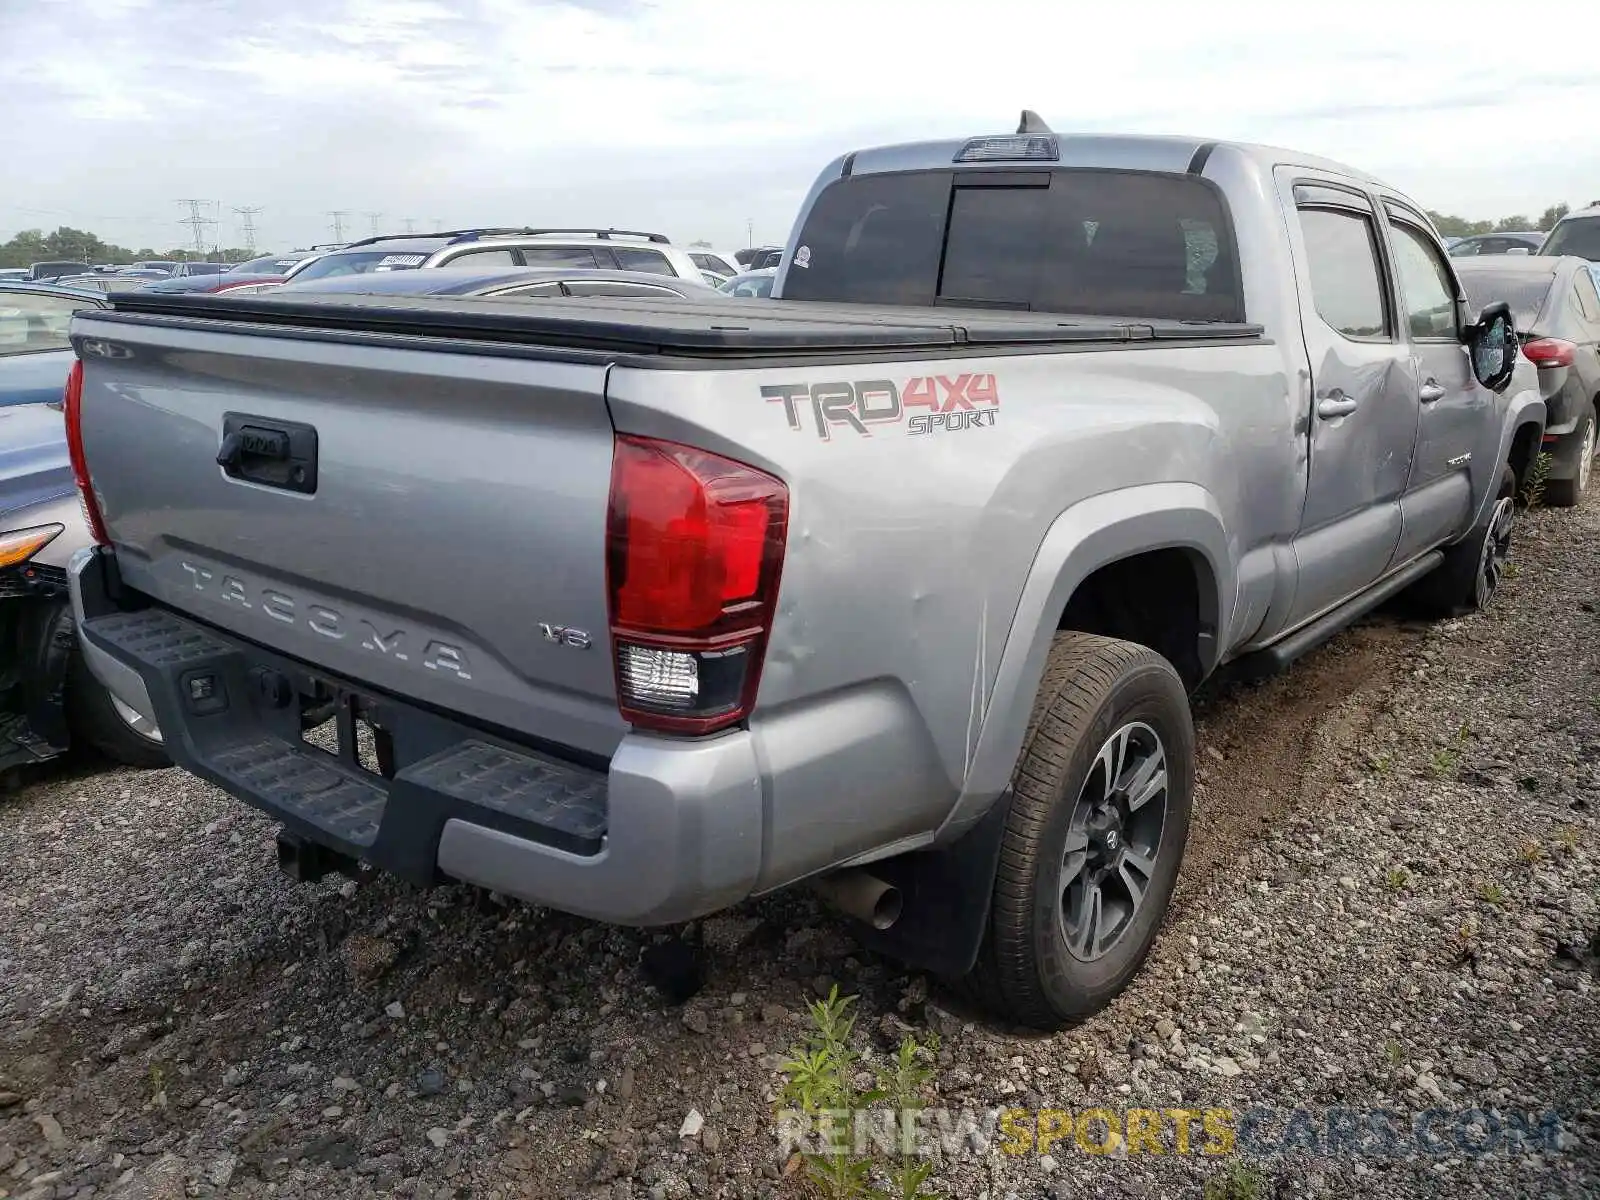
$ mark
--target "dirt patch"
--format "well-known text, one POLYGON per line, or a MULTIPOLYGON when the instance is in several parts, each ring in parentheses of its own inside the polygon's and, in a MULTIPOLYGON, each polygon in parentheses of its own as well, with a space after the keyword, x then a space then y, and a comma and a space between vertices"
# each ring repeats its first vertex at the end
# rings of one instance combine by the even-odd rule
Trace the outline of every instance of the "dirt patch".
POLYGON ((1294 664, 1289 671, 1259 685, 1222 681, 1197 695, 1195 709, 1198 748, 1197 801, 1183 868, 1174 899, 1173 917, 1181 917, 1207 888, 1289 812, 1316 801, 1331 782, 1329 764, 1359 743, 1425 637, 1426 628, 1379 616, 1348 631, 1294 664))

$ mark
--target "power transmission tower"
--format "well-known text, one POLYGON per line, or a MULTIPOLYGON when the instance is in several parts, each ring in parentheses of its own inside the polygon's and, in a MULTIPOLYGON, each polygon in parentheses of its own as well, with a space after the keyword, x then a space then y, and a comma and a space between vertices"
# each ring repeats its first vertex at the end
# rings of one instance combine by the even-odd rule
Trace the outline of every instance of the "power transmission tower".
POLYGON ((442 231, 443 222, 441 218, 432 217, 433 229, 436 233, 442 231))
POLYGON ((205 233, 207 227, 217 224, 215 218, 205 216, 202 210, 202 205, 207 205, 213 202, 201 199, 179 199, 177 203, 188 207, 190 215, 179 222, 190 227, 196 252, 202 260, 207 256, 205 233))
POLYGON ((332 210, 327 213, 332 220, 331 228, 333 235, 333 240, 337 243, 345 242, 345 228, 344 223, 346 218, 352 215, 351 210, 332 210))
POLYGON ((379 235, 380 231, 380 220, 384 214, 380 212, 369 211, 363 213, 369 219, 370 234, 375 237, 379 235))
POLYGON ((255 257, 256 243, 256 231, 254 221, 254 216, 264 210, 260 205, 251 207, 236 207, 232 211, 241 218, 240 225, 240 230, 244 245, 251 257, 255 257))
POLYGON ((410 234, 415 232, 416 218, 408 218, 403 218, 403 229, 405 233, 410 234))

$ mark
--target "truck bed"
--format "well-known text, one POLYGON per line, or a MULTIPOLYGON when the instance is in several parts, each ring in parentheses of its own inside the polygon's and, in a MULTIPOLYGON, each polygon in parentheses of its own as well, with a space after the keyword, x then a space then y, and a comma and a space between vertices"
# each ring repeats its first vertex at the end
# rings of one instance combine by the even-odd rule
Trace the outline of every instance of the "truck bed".
POLYGON ((470 340, 478 346, 531 344, 614 355, 737 358, 909 352, 920 354, 1028 347, 1031 352, 1090 343, 1238 342, 1262 338, 1260 325, 1222 322, 1138 321, 1118 318, 962 308, 904 308, 735 299, 677 300, 606 298, 500 299, 463 297, 288 293, 242 296, 139 292, 115 295, 100 320, 116 322, 123 314, 138 319, 225 321, 232 326, 259 327, 275 336, 293 336, 294 331, 470 340))

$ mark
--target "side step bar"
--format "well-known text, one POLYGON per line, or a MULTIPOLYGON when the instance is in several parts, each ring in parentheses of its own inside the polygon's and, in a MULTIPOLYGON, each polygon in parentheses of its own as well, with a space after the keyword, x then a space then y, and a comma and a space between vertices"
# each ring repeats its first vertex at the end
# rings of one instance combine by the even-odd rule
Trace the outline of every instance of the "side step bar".
POLYGON ((1261 680, 1283 672, 1295 661, 1438 567, 1443 559, 1443 551, 1435 550, 1422 556, 1398 572, 1312 621, 1275 643, 1241 658, 1233 664, 1233 669, 1246 679, 1261 680))

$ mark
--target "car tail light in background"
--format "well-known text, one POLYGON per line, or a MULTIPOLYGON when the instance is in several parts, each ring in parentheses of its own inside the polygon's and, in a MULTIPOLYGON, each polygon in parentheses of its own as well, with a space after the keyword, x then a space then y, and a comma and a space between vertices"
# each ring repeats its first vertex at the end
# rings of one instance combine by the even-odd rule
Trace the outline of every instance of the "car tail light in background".
POLYGON ((1539 367, 1544 368, 1573 365, 1576 347, 1572 342, 1554 338, 1537 338, 1523 344, 1522 353, 1539 367))
POLYGON ((624 717, 639 728, 700 735, 731 725, 747 716, 754 701, 776 604, 786 540, 789 492, 783 482, 765 472, 715 454, 671 442, 619 435, 615 444, 607 523, 608 598, 619 707, 624 717))
POLYGON ((75 360, 69 372, 63 399, 64 419, 70 460, 85 520, 93 539, 104 546, 110 544, 89 477, 83 446, 81 419, 83 380, 83 365, 81 360, 75 360))
POLYGON ((47 545, 65 529, 59 522, 4 533, 0 533, 0 568, 11 567, 25 562, 47 545))

